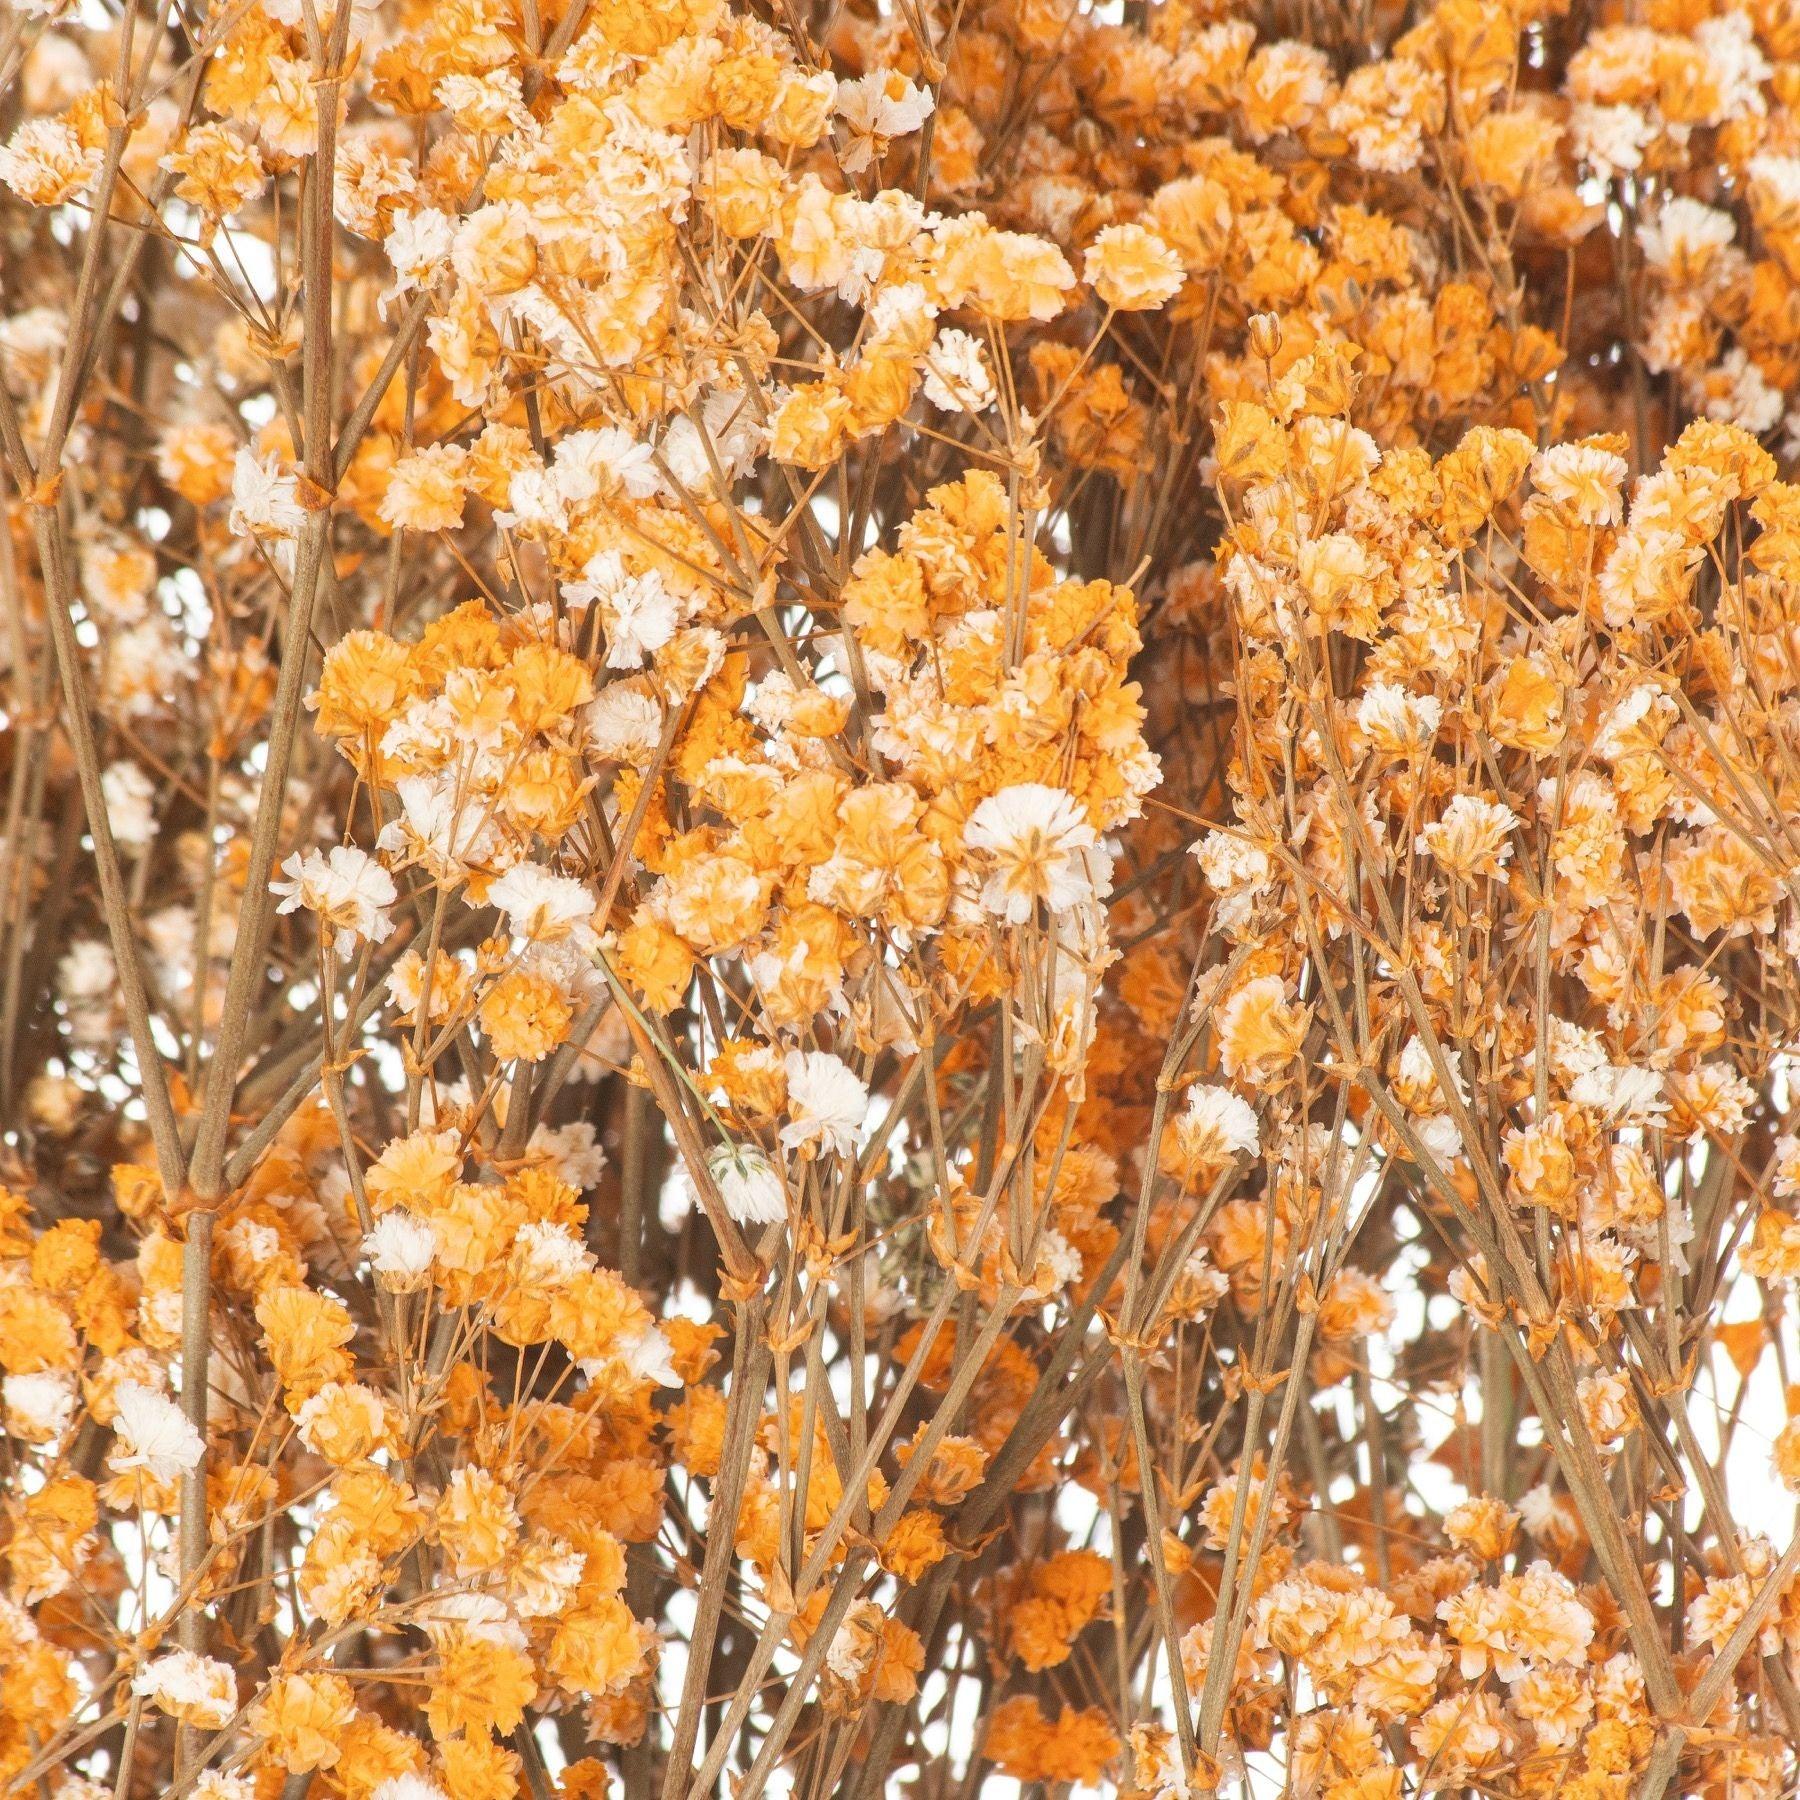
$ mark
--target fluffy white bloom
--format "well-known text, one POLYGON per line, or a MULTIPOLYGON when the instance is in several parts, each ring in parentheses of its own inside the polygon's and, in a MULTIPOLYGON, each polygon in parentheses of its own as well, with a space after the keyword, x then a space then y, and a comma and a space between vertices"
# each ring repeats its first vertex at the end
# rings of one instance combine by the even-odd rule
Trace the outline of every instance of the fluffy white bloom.
POLYGON ((534 1221, 521 1228, 515 1241, 514 1253, 518 1282, 529 1289, 563 1290, 594 1268, 596 1259, 568 1225, 546 1221, 534 1221))
POLYGON ((1756 1105, 1756 1089, 1726 1062, 1706 1061, 1689 1071, 1673 1070, 1667 1078, 1669 1089, 1685 1108, 1709 1130, 1721 1136, 1729 1136, 1743 1129, 1756 1105))
POLYGON ((781 1142, 790 1149, 817 1142, 824 1148, 846 1154, 851 1151, 868 1113, 868 1089, 862 1080, 838 1057, 825 1051, 791 1052, 784 1059, 788 1088, 789 1123, 781 1129, 781 1142))
POLYGON ((976 807, 964 831, 965 847, 984 856, 990 871, 980 892, 980 905, 1015 925, 1029 920, 1039 901, 1054 915, 1095 898, 1110 886, 1110 863, 1082 809, 1067 792, 1041 783, 1008 786, 976 807))
MULTIPOLYGON (((416 199, 418 181, 410 165, 387 152, 375 131, 351 129, 339 136, 333 199, 334 213, 339 222, 359 236, 380 241, 386 234, 382 214, 383 202, 416 199)), ((398 209, 389 207, 390 221, 398 209)), ((265 6, 264 10, 274 14, 274 6, 265 6)))
POLYGON ((1551 1069, 1561 1080, 1568 1082, 1605 1067, 1608 1061, 1604 1044, 1596 1031, 1552 1015, 1547 1022, 1547 1044, 1551 1069))
MULTIPOLYGON (((153 971, 159 984, 172 999, 190 991, 194 979, 198 931, 197 921, 191 908, 176 904, 158 910, 145 919, 145 936, 152 958, 153 971)), ((222 931, 235 935, 235 919, 221 919, 215 912, 213 937, 215 945, 220 944, 222 931)))
POLYGON ((938 309, 929 299, 923 286, 915 281, 882 286, 871 298, 866 311, 869 336, 878 339, 898 332, 910 336, 921 322, 929 322, 937 316, 938 309))
POLYGON ((1442 77, 1419 61, 1396 56, 1356 68, 1326 116, 1330 127, 1347 135, 1358 165, 1372 172, 1403 175, 1417 166, 1424 151, 1421 122, 1433 104, 1441 107, 1442 77))
POLYGON ((1555 445, 1539 452, 1531 464, 1531 475, 1537 491, 1574 520, 1586 525, 1619 524, 1622 514, 1621 491, 1629 473, 1629 465, 1618 454, 1593 446, 1570 443, 1555 445))
POLYGON ((1602 602, 1603 615, 1608 625, 1621 626, 1631 621, 1645 601, 1657 600, 1666 588, 1685 592, 1688 577, 1701 560, 1704 552, 1676 531, 1655 528, 1641 529, 1634 524, 1618 534, 1602 567, 1597 583, 1602 602))
POLYGON ((425 1777, 417 1774, 407 1773, 382 1780, 372 1791, 370 1800, 447 1800, 444 1790, 425 1777))
POLYGON ((0 1398, 6 1433, 30 1443, 45 1444, 61 1437, 73 1420, 76 1398, 75 1376, 65 1370, 9 1374, 0 1385, 0 1398))
POLYGON ((1613 1123, 1644 1122, 1666 1111, 1666 1102, 1663 1097, 1663 1076, 1655 1071, 1634 1066, 1605 1064, 1582 1073, 1569 1086, 1569 1098, 1578 1105, 1591 1107, 1607 1115, 1613 1123))
POLYGON ((648 498, 656 492, 660 481, 653 450, 621 427, 610 425, 573 432, 561 439, 556 448, 552 472, 559 491, 570 505, 580 504, 603 494, 622 492, 634 501, 648 498))
MULTIPOLYGON (((67 319, 59 309, 38 305, 0 321, 0 350, 5 354, 7 387, 16 393, 25 394, 33 382, 48 382, 67 342, 67 319)), ((46 35, 39 45, 68 41, 46 35)), ((85 74, 81 86, 87 86, 85 74)))
POLYGON ((142 850, 156 836, 157 824, 152 803, 155 792, 154 783, 135 762, 120 759, 104 769, 101 779, 108 820, 116 843, 127 850, 142 850))
POLYGON ((469 788, 471 780, 497 775, 505 765, 499 754, 508 742, 509 725, 500 707, 483 703, 492 699, 504 702, 511 689, 488 684, 477 672, 460 668, 448 674, 441 694, 413 699, 391 721, 380 739, 382 752, 400 762, 463 763, 461 772, 440 765, 432 777, 447 799, 459 801, 467 817, 476 818, 490 809, 469 788))
POLYGON ((547 1618, 568 1610, 585 1569, 587 1557, 560 1538, 534 1534, 523 1546, 521 1555, 507 1572, 507 1593, 514 1612, 520 1619, 547 1618))
POLYGON ((1719 101, 1706 122, 1715 125, 1750 116, 1764 116, 1768 105, 1760 86, 1774 71, 1755 40, 1753 21, 1745 10, 1735 8, 1702 20, 1693 29, 1693 42, 1703 52, 1707 68, 1717 86, 1719 101))
POLYGON ((933 96, 893 70, 878 70, 857 79, 837 83, 835 111, 852 129, 890 138, 918 130, 933 110, 933 96))
POLYGON ((826 1656, 826 1668, 839 1680, 853 1684, 860 1681, 869 1668, 881 1643, 882 1612, 874 1601, 860 1600, 852 1605, 833 1638, 826 1656))
POLYGON ((729 1215, 739 1223, 768 1224, 787 1218, 787 1202, 781 1178, 766 1156, 753 1147, 727 1144, 716 1148, 708 1154, 707 1165, 729 1215))
POLYGON ((1447 1166, 1461 1154, 1462 1144, 1460 1129, 1448 1114, 1436 1113, 1413 1122, 1413 1129, 1433 1161, 1441 1166, 1447 1166))
POLYGON ((1734 241, 1736 226, 1730 214, 1689 197, 1677 195, 1666 200, 1654 218, 1641 221, 1636 232, 1647 264, 1660 271, 1702 269, 1734 241))
POLYGON ((132 1690, 165 1712, 181 1718, 185 1723, 216 1730, 228 1723, 237 1707, 236 1677, 227 1664, 184 1650, 177 1650, 158 1657, 139 1671, 132 1681, 132 1690))
POLYGON ((204 1453, 204 1441, 178 1405, 163 1394, 135 1383, 121 1384, 115 1393, 117 1446, 108 1462, 115 1474, 141 1468, 159 1480, 172 1480, 197 1467, 204 1453))
MULTIPOLYGON (((1437 1067, 1423 1038, 1415 1032, 1408 1039, 1397 1060, 1396 1075, 1402 1102, 1415 1112, 1426 1113, 1440 1111, 1445 1103, 1438 1079, 1437 1067)), ((1466 1086, 1453 1060, 1446 1056, 1446 1066, 1458 1099, 1467 1104, 1466 1086)))
POLYGON ((455 223, 447 214, 433 207, 396 214, 384 247, 396 279, 381 296, 383 306, 402 293, 433 286, 448 264, 455 235, 455 223))
POLYGON ((1576 156, 1589 165, 1602 180, 1609 180, 1620 174, 1634 171, 1641 166, 1644 151, 1656 134, 1642 111, 1630 105, 1601 105, 1579 101, 1571 108, 1569 123, 1571 144, 1576 156))
POLYGON ((1050 1228, 1044 1231, 1039 1241, 1037 1257, 1032 1273, 1031 1292, 1045 1298, 1061 1292, 1080 1280, 1084 1269, 1084 1261, 1079 1251, 1057 1230, 1050 1228))
POLYGON ((748 471, 767 446, 768 434, 739 388, 718 388, 707 395, 696 415, 681 413, 667 425, 658 448, 665 475, 658 471, 658 491, 666 498, 680 503, 684 496, 715 491, 721 478, 728 484, 748 471))
POLYGON ((85 147, 70 122, 62 119, 27 119, 0 150, 0 181, 33 204, 54 205, 75 197, 89 187, 102 170, 103 156, 99 147, 85 147))
POLYGON ((664 1386, 681 1386, 682 1382, 672 1363, 672 1344, 658 1326, 652 1325, 626 1339, 621 1340, 618 1349, 619 1358, 634 1377, 664 1386))
POLYGON ((1519 825, 1517 815, 1504 805, 1473 794, 1459 793, 1450 800, 1439 820, 1417 835, 1416 850, 1433 855, 1445 868, 1463 877, 1497 874, 1513 853, 1509 834, 1519 825))
POLYGON ((664 724, 662 709, 653 696, 627 683, 617 682, 605 687, 582 714, 589 738, 588 751, 597 761, 612 761, 635 766, 651 757, 660 740, 664 724))
POLYGON ((1436 1610, 1459 1647, 1460 1666, 1464 1679, 1477 1679, 1490 1665, 1504 1681, 1517 1681, 1529 1667, 1555 1663, 1581 1665, 1595 1632, 1594 1619, 1572 1582, 1549 1564, 1539 1560, 1520 1573, 1505 1577, 1498 1587, 1470 1585, 1442 1600, 1436 1610))
POLYGON ((275 455, 260 457, 248 445, 239 449, 235 458, 228 527, 233 535, 296 537, 305 519, 305 512, 297 498, 297 478, 282 471, 275 455))
POLYGON ((1753 200, 1786 212, 1800 207, 1800 157, 1764 151, 1750 158, 1747 170, 1751 180, 1753 200))
POLYGON ((534 463, 513 472, 509 482, 506 508, 494 512, 495 524, 503 530, 518 530, 530 533, 560 535, 568 529, 567 501, 554 475, 543 465, 534 463))
POLYGON ((1709 309, 1706 299, 1694 288, 1665 288, 1648 296, 1639 332, 1640 354, 1647 370, 1658 375, 1686 369, 1696 334, 1706 334, 1709 309))
POLYGON ((1289 40, 1266 44, 1252 60, 1243 77, 1247 95, 1245 129, 1252 142, 1260 145, 1311 118, 1330 96, 1335 85, 1333 67, 1324 53, 1313 45, 1289 40))
POLYGON ((1442 720, 1442 702, 1432 695, 1414 695, 1394 683, 1374 682, 1359 701, 1356 714, 1358 726, 1376 749, 1392 756, 1419 752, 1431 744, 1442 720))
POLYGON ((1602 761, 1615 762, 1635 751, 1641 751, 1658 742, 1679 715, 1675 702, 1650 683, 1639 682, 1627 691, 1603 716, 1593 744, 1593 754, 1602 761))
POLYGON ((731 459, 722 453, 719 445, 687 416, 674 418, 664 433, 658 450, 667 473, 666 481, 659 472, 659 487, 666 497, 679 502, 683 496, 705 495, 715 492, 721 475, 728 483, 732 475, 731 459))
POLYGON ((594 1124, 587 1120, 575 1120, 556 1127, 541 1123, 534 1128, 527 1145, 528 1153, 545 1156, 559 1177, 580 1191, 596 1186, 607 1163, 606 1152, 597 1144, 594 1124))
POLYGON ((382 1216, 363 1240, 363 1251, 382 1286, 390 1291, 399 1292, 411 1291, 423 1285, 429 1274, 435 1250, 435 1239, 428 1225, 401 1210, 391 1210, 382 1216))
POLYGON ((384 825, 377 839, 377 849, 387 853, 421 858, 432 873, 444 878, 464 872, 468 865, 487 863, 500 842, 487 805, 465 793, 459 793, 454 778, 442 771, 432 776, 403 776, 395 788, 401 814, 384 825))
POLYGON ((58 961, 58 995, 70 1006, 90 1005, 105 999, 115 991, 117 983, 117 968, 111 949, 98 939, 78 940, 58 961))
POLYGON ((1612 1371, 1602 1370, 1580 1379, 1577 1385, 1577 1395, 1582 1415, 1598 1448, 1608 1451, 1616 1449, 1627 1432, 1635 1427, 1639 1416, 1629 1382, 1623 1375, 1612 1371))
POLYGON ((255 1783, 247 1777, 216 1770, 207 1770, 195 1783, 190 1792, 190 1800, 255 1800, 255 1783))
POLYGON ((565 603, 578 607, 599 603, 605 624, 607 645, 606 666, 617 669, 638 669, 652 653, 666 645, 683 622, 684 609, 656 570, 634 575, 627 571, 618 552, 609 550, 598 553, 583 567, 582 580, 563 586, 565 603))
POLYGON ((489 886, 487 899, 506 915, 512 934, 536 942, 555 942, 572 936, 590 936, 595 899, 585 885, 572 878, 555 874, 535 863, 521 862, 509 869, 489 886))
MULTIPOLYGON (((441 1643, 451 1634, 524 1651, 527 1641, 522 1627, 496 1595, 465 1590, 435 1593, 418 1605, 412 1618, 434 1643, 441 1643)), ((404 1777, 395 1779, 418 1782, 419 1777, 404 1777)), ((414 1791, 413 1800, 426 1800, 414 1791)))
POLYGON ((490 135, 516 130, 530 121, 522 101, 521 84, 516 70, 500 68, 478 75, 454 72, 438 79, 433 94, 464 130, 490 135))
POLYGON ((141 718, 164 714, 171 710, 172 697, 191 687, 194 673, 166 617, 156 616, 108 636, 104 692, 124 717, 141 718))
POLYGON ((1181 1122, 1184 1132, 1217 1154, 1221 1160, 1240 1154, 1255 1154, 1259 1147, 1259 1126, 1255 1112, 1243 1098, 1228 1088, 1209 1084, 1199 1084, 1190 1089, 1181 1122))
POLYGON ((1229 1291, 1229 1278, 1212 1263, 1208 1250, 1203 1246, 1191 1253, 1183 1264, 1180 1280, 1186 1291, 1184 1298, 1187 1315, 1196 1318, 1217 1304, 1229 1291))
POLYGON ((275 1262, 284 1253, 281 1235, 275 1228, 247 1215, 241 1215, 218 1229, 215 1241, 219 1250, 234 1270, 254 1270, 275 1262))
POLYGON ((379 943, 392 933, 393 923, 385 909, 393 905, 398 895, 391 874, 360 847, 338 845, 325 856, 316 851, 292 853, 281 866, 288 880, 271 882, 271 892, 282 897, 278 912, 285 914, 305 908, 318 914, 322 923, 335 929, 334 948, 339 955, 353 954, 359 939, 379 943))
POLYGON ((1705 414, 1715 421, 1737 425, 1757 436, 1772 429, 1781 420, 1784 409, 1782 392, 1771 383, 1741 345, 1733 346, 1701 382, 1705 414))
POLYGON ((982 343, 971 334, 956 328, 939 329, 927 353, 923 388, 926 398, 942 411, 979 414, 993 404, 998 392, 982 343))
POLYGON ((878 70, 860 78, 837 83, 835 109, 849 130, 849 142, 839 159, 846 172, 854 174, 866 168, 885 149, 887 140, 919 130, 933 109, 933 96, 893 70, 878 70))
POLYGON ((469 455, 461 445, 442 443, 418 448, 401 455, 392 468, 378 512, 382 520, 396 529, 430 532, 456 529, 463 524, 469 455))
POLYGON ((1255 892, 1264 889, 1274 876, 1274 866, 1267 852, 1241 832, 1217 828, 1189 847, 1209 887, 1221 896, 1248 890, 1255 892))

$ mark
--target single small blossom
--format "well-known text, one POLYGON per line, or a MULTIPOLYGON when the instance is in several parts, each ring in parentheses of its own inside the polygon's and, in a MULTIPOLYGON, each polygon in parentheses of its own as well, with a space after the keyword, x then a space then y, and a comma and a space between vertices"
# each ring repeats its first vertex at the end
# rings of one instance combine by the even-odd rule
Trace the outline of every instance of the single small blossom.
POLYGON ((837 82, 833 108, 846 125, 850 140, 839 158, 846 173, 859 173, 884 152, 888 140, 918 131, 934 108, 933 96, 892 69, 878 70, 854 80, 837 82))
POLYGON ((663 1332, 655 1326, 650 1326, 626 1339, 621 1346, 621 1359, 634 1377, 665 1386, 680 1386, 682 1381, 673 1366, 671 1345, 663 1332))
POLYGON ((210 1730, 220 1729, 230 1721, 237 1707, 237 1681, 228 1665, 186 1650, 175 1650, 161 1655, 138 1672, 132 1682, 132 1691, 184 1724, 210 1730))
POLYGON ((765 1156, 753 1147, 725 1144, 708 1155, 708 1168, 730 1216, 740 1224, 768 1224, 787 1218, 787 1200, 778 1172, 765 1156))
POLYGON ((1107 859, 1090 824, 1068 792, 1030 782, 1010 787, 987 799, 975 809, 963 836, 968 849, 985 857, 989 871, 981 892, 981 906, 1012 924, 1026 923, 1040 903, 1053 915, 1095 898, 1105 884, 1107 859))
POLYGON ((1083 275, 1106 305, 1127 311, 1151 310, 1162 306, 1179 291, 1185 276, 1181 261, 1165 242, 1147 227, 1135 223, 1105 226, 1086 253, 1083 275))
POLYGON ((1465 879, 1499 875, 1512 853, 1510 835, 1520 821, 1509 807, 1474 794, 1458 794, 1451 799, 1438 820, 1419 833, 1415 847, 1429 854, 1449 872, 1465 879))
POLYGON ((869 1102, 868 1086, 838 1057, 825 1051, 795 1052, 785 1057, 790 1122, 781 1129, 781 1142, 790 1149, 811 1145, 844 1155, 853 1150, 867 1117, 869 1102))
POLYGON ((108 1464, 118 1474, 140 1469, 159 1480, 172 1481, 198 1466, 205 1452, 205 1440, 174 1401, 150 1388, 127 1382, 115 1392, 117 1443, 108 1464))
POLYGON ((274 455, 260 456, 247 446, 236 453, 231 491, 232 503, 227 524, 233 534, 290 539, 299 533, 307 516, 297 497, 297 477, 283 470, 274 455))
POLYGON ((423 1775, 407 1773, 385 1778, 373 1788, 369 1800, 448 1800, 443 1789, 423 1775))
POLYGON ((382 1285, 391 1291, 406 1292, 423 1286, 429 1275, 435 1251, 435 1239, 429 1225, 398 1209, 383 1214, 363 1240, 363 1252, 382 1285))
POLYGON ((534 863, 522 862, 514 865, 488 886, 487 900, 505 913, 514 934, 535 942, 555 942, 573 935, 581 940, 591 936, 595 897, 582 883, 553 873, 534 863))
POLYGON ((271 891, 282 899, 277 911, 284 914, 304 909, 318 914, 322 925, 332 928, 334 949, 341 956, 354 954, 360 942, 380 943, 392 933, 393 922, 387 911, 399 897, 391 875, 370 854, 353 845, 338 845, 322 856, 317 850, 293 853, 281 864, 286 880, 271 882, 271 891))
POLYGON ((74 1377, 66 1371, 49 1370, 7 1374, 0 1382, 0 1407, 6 1433, 34 1444, 49 1444, 64 1435, 75 1417, 78 1395, 74 1377))
POLYGON ((116 843, 128 851, 141 851, 151 843, 158 829, 153 803, 156 791, 153 782, 137 763, 125 759, 110 764, 102 773, 102 788, 106 802, 107 818, 116 843))
POLYGON ((927 400, 944 412, 980 414, 994 404, 998 390, 982 344, 971 333, 951 328, 939 329, 927 353, 923 387, 927 400))

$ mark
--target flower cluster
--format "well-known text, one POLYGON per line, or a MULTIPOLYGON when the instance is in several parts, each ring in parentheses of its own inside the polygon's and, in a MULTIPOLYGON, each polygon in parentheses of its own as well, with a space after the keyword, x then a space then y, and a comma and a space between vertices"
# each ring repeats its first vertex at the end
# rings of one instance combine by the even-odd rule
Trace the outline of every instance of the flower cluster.
POLYGON ((1778 1800, 1800 1779, 1800 1335, 1800 27, 1777 0, 1384 0, 1354 8, 1014 0, 794 9, 736 0, 235 0, 142 12, 23 0, 0 39, 0 1328, 0 1785, 58 1800, 466 1800, 1073 1789, 1151 1800, 1273 1789, 1328 1800, 1494 1790, 1538 1800, 1778 1800))

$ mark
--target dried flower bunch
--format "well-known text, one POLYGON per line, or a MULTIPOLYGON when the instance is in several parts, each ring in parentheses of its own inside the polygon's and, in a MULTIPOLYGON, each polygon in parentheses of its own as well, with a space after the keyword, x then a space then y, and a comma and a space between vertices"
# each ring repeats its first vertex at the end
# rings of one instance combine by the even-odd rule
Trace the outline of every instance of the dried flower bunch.
POLYGON ((451 1800, 1053 1794, 1779 1800, 1800 1782, 1800 1320, 1800 7, 1791 0, 850 0, 13 0, 0 33, 0 1791, 55 1800, 451 1800))

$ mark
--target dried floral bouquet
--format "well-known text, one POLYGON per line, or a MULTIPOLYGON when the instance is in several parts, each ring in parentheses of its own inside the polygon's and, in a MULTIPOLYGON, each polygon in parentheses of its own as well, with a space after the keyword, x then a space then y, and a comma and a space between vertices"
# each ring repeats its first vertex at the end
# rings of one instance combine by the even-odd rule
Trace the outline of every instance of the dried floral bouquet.
POLYGON ((720 1800, 1008 1796, 1787 1800, 1800 1779, 1800 1335, 1800 4, 1759 0, 11 0, 0 42, 0 1791, 37 1800, 720 1800))

